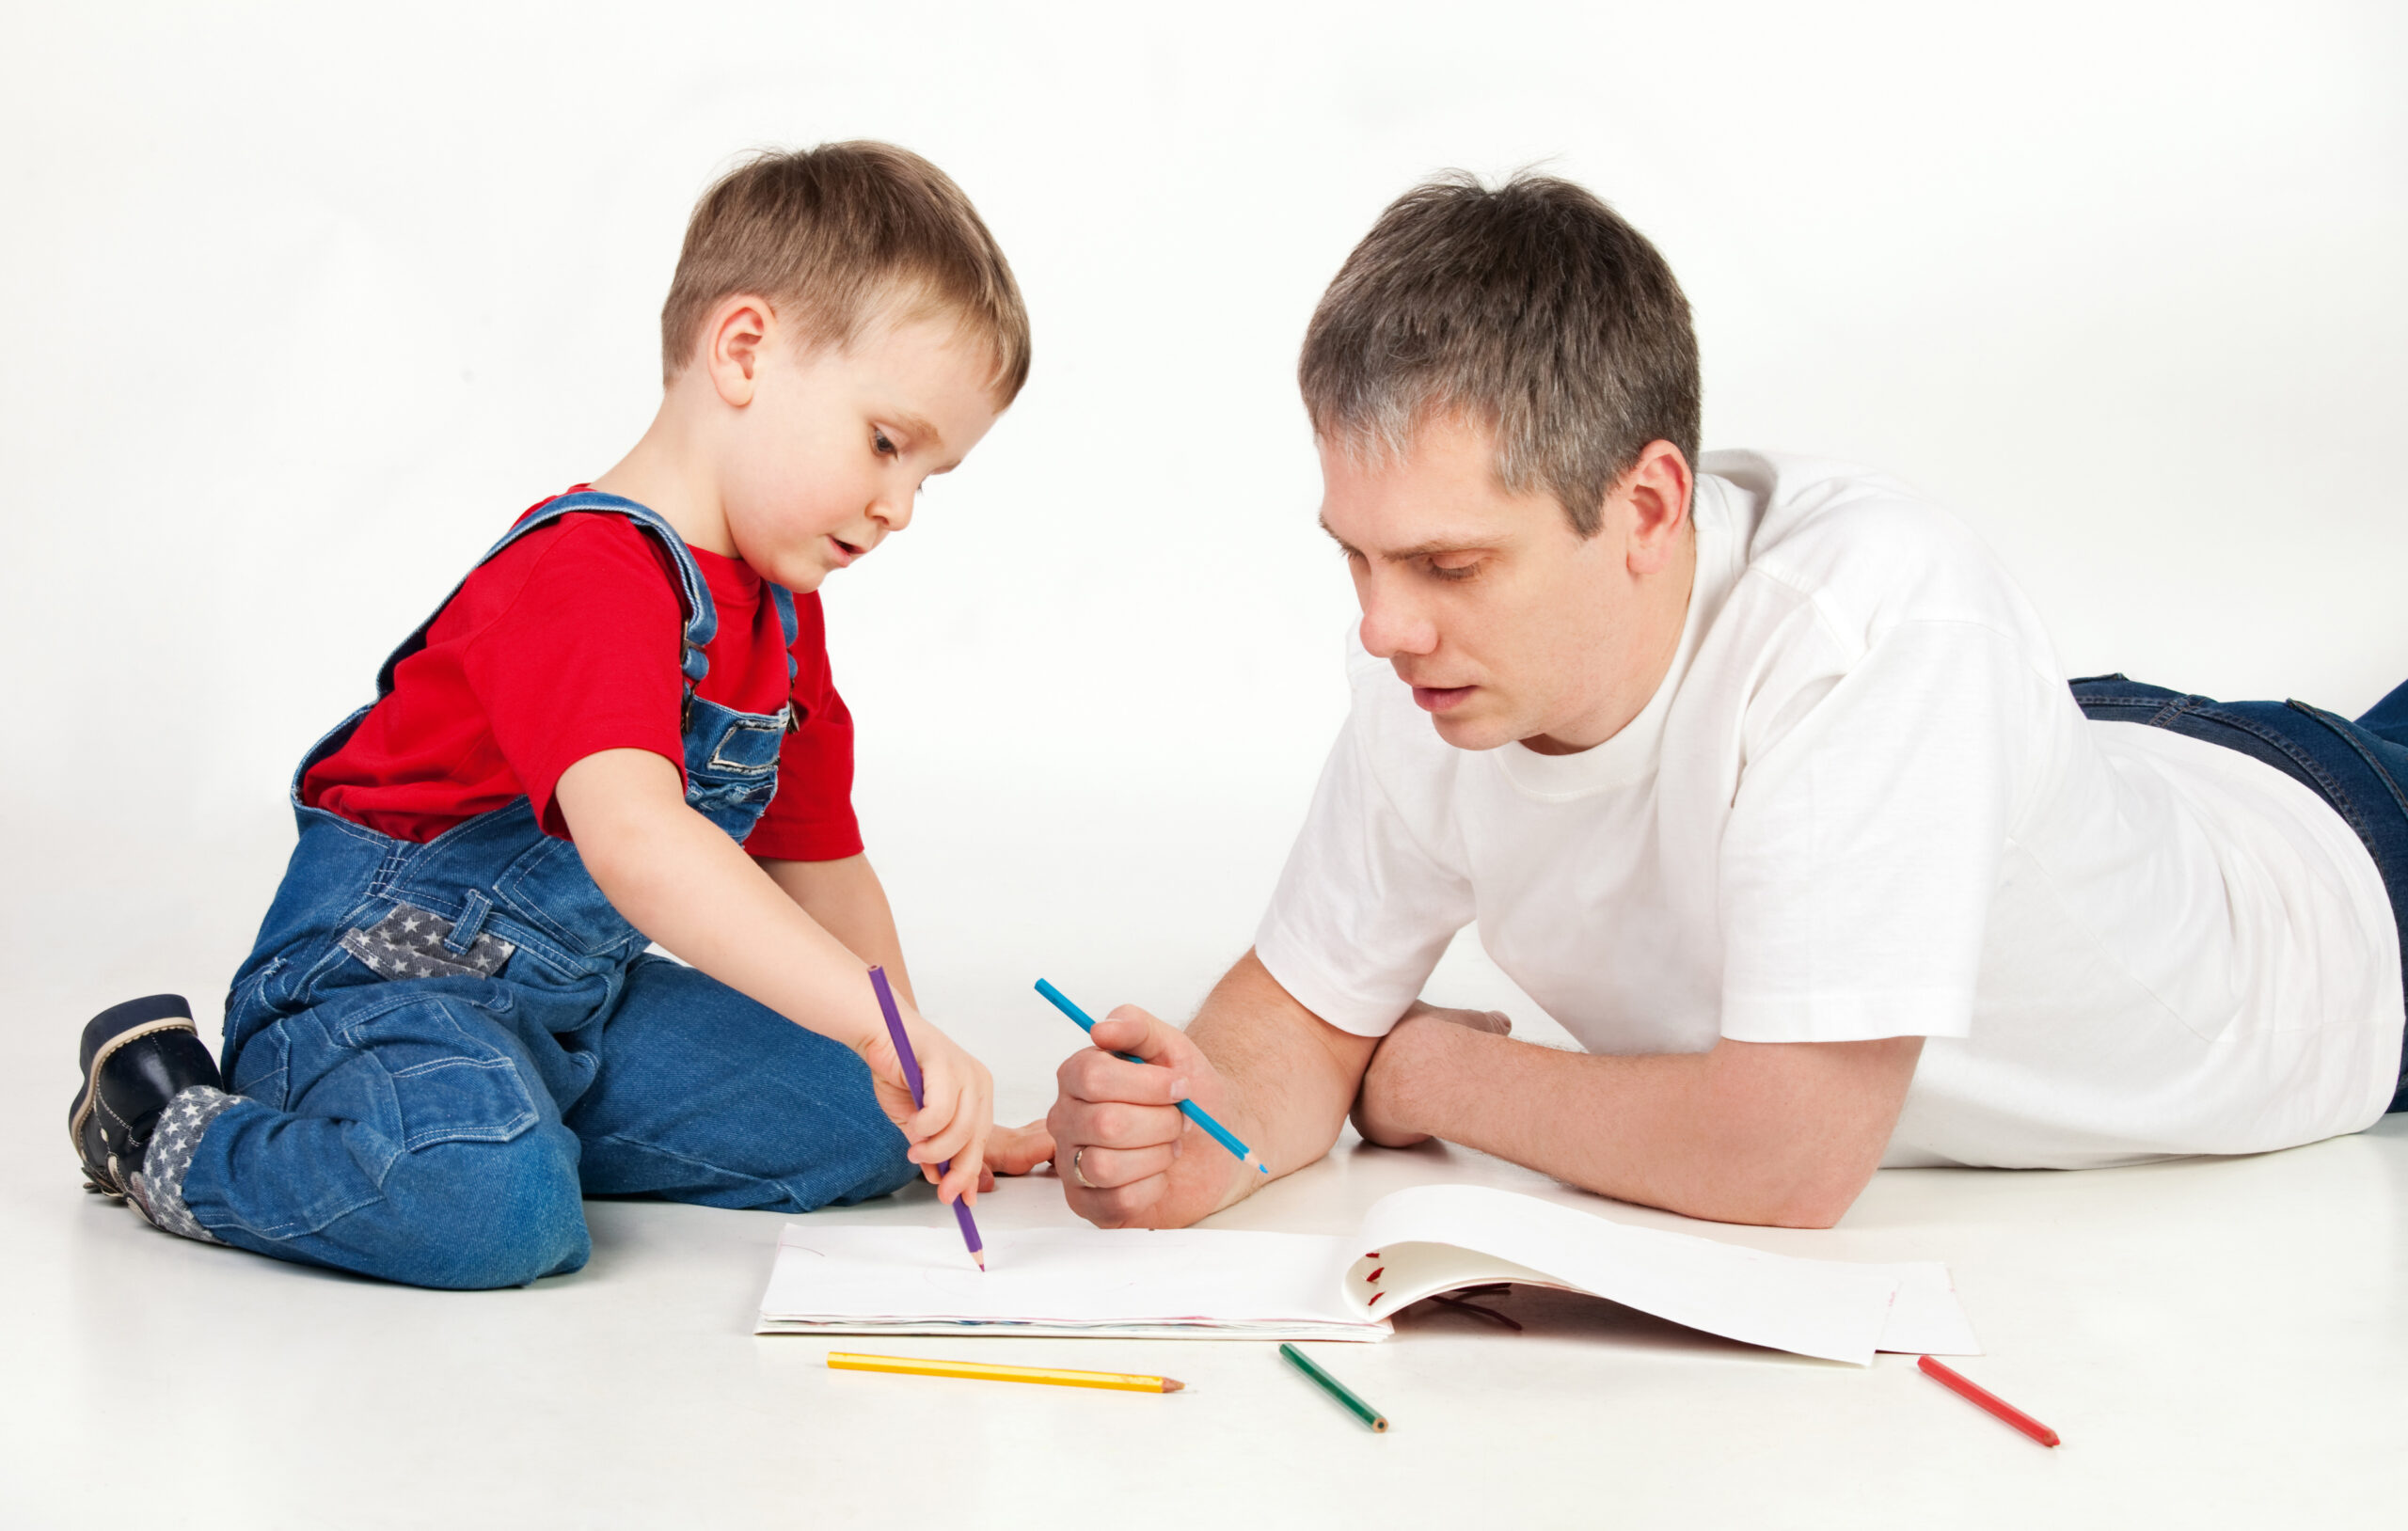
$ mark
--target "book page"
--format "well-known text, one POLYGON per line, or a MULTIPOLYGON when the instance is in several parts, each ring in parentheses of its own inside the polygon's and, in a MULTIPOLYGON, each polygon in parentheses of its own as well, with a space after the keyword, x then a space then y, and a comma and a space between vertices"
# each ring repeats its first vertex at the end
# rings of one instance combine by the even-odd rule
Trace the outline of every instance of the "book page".
POLYGON ((1941 1268, 1867 1265, 1779 1255, 1687 1235, 1625 1225, 1534 1198, 1477 1187, 1434 1186, 1396 1192, 1370 1208, 1358 1237, 1364 1252, 1350 1264, 1345 1279, 1348 1303, 1364 1316, 1386 1315, 1425 1295, 1486 1280, 1530 1280, 1588 1292, 1701 1331, 1800 1354, 1866 1365, 1888 1339, 1894 1299, 1911 1284, 1913 1299, 1902 1312, 1903 1342, 1937 1340, 1965 1347, 1940 1353, 1967 1353, 1972 1341, 1941 1268))

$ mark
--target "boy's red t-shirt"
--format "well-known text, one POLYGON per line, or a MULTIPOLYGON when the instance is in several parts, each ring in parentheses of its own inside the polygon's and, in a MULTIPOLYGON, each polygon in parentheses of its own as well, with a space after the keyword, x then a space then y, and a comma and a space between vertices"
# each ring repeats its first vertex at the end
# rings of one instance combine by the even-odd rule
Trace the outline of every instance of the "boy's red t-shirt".
MULTIPOLYGON (((623 515, 575 512, 519 539, 473 572, 430 626, 425 646, 397 666, 392 687, 337 752, 309 768, 301 785, 301 800, 400 840, 424 844, 457 824, 527 796, 546 833, 570 839, 553 798, 558 779, 574 762, 604 749, 648 749, 682 767, 680 661, 685 618, 673 562, 655 540, 623 515)), ((817 593, 796 596, 795 671, 789 687, 784 631, 762 577, 740 560, 691 548, 716 605, 718 630, 705 649, 709 671, 696 688, 704 699, 752 714, 775 714, 791 699, 801 727, 784 735, 776 795, 745 844, 755 858, 806 860, 841 860, 863 848, 851 803, 852 720, 831 678, 817 593)))

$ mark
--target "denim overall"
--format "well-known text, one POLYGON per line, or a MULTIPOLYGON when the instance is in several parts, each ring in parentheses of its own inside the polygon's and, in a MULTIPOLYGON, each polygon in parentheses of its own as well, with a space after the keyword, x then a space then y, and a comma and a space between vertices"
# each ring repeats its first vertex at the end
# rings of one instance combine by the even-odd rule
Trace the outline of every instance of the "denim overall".
MULTIPOLYGON (((299 838, 281 886, 227 1001, 223 1067, 234 1102, 209 1125, 183 1182, 183 1200, 211 1237, 259 1253, 433 1287, 495 1287, 580 1268, 591 1252, 581 1195, 628 1195, 794 1211, 886 1194, 916 1175, 858 1056, 694 970, 656 955, 595 886, 572 844, 543 833, 525 797, 413 844, 300 802, 302 778, 353 734, 365 706, 312 748, 293 779, 299 838)), ((688 805, 741 843, 771 798, 787 716, 744 714, 697 696, 717 619, 709 588, 680 536, 653 510, 591 491, 551 500, 515 526, 488 554, 573 511, 621 513, 661 543, 676 567, 684 608, 682 748, 688 805)), ((377 695, 389 694, 397 663, 422 647, 432 616, 382 666, 377 695)), ((768 584, 790 645, 797 630, 791 592, 768 584)))

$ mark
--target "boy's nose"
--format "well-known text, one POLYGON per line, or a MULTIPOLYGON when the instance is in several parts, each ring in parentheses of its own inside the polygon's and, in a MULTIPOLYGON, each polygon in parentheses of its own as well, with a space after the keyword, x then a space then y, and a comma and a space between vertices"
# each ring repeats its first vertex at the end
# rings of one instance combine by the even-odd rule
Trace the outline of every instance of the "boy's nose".
POLYGON ((916 498, 911 493, 882 495, 867 508, 868 517, 889 533, 904 529, 910 524, 916 498))

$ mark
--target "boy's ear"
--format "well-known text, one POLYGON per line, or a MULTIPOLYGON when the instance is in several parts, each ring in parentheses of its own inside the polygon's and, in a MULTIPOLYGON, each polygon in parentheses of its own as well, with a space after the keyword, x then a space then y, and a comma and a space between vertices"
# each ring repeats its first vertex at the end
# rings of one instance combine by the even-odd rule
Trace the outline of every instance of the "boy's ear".
POLYGON ((702 336, 704 364, 721 400, 732 407, 742 408, 752 402, 762 353, 775 326, 774 313, 767 300, 753 294, 737 294, 723 300, 712 312, 702 336))

